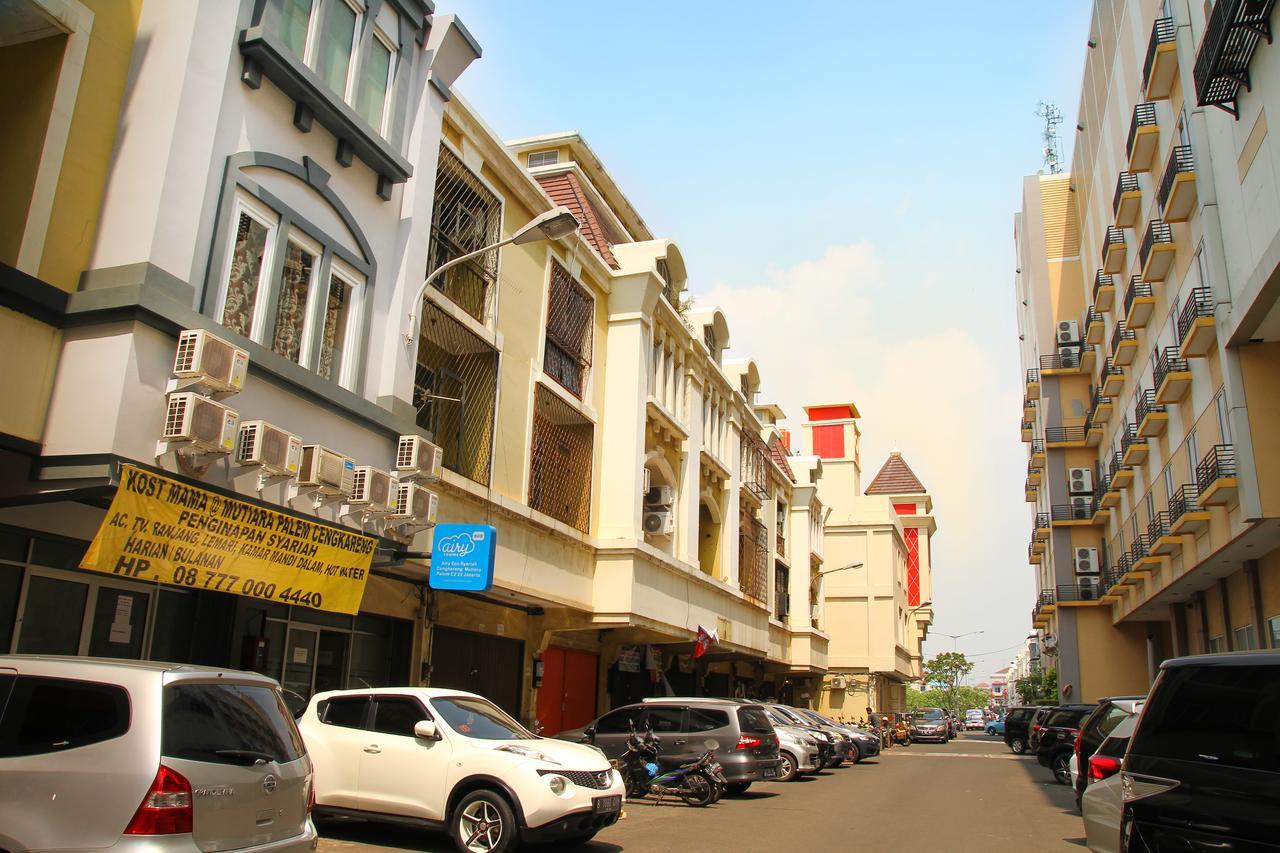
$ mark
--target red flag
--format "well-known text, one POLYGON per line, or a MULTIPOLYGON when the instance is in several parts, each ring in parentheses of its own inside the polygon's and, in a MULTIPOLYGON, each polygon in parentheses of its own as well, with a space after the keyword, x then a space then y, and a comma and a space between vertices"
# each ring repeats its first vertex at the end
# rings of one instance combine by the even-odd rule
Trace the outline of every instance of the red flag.
POLYGON ((695 648, 694 655, 695 659, 703 656, 710 648, 718 643, 718 637, 715 631, 708 632, 705 628, 699 625, 697 631, 697 638, 695 642, 695 648))

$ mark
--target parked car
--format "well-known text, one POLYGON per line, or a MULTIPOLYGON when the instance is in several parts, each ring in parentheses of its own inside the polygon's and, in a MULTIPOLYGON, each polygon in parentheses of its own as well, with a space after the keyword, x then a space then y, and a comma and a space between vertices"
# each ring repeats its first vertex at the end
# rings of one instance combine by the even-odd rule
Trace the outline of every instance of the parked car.
POLYGON ((584 727, 558 733, 557 739, 591 744, 603 751, 608 758, 616 759, 626 750, 626 739, 631 730, 652 730, 662 738, 663 751, 659 756, 659 764, 668 769, 699 757, 704 740, 713 739, 719 744, 716 754, 728 783, 726 791, 734 795, 744 793, 753 782, 777 779, 779 774, 778 737, 762 706, 730 700, 689 697, 663 697, 621 707, 610 712, 584 727))
POLYGON ((1057 782, 1063 785, 1071 785, 1069 764, 1075 752, 1076 739, 1080 735, 1082 722, 1096 709, 1096 705, 1073 704, 1056 707, 1044 717, 1038 735, 1036 755, 1040 764, 1051 769, 1057 782))
POLYGON ((109 848, 232 851, 251 847, 257 853, 312 851, 317 839, 309 808, 313 778, 312 762, 275 681, 257 674, 184 665, 52 656, 0 656, 0 850, 109 848))
POLYGON ((1087 847, 1095 853, 1118 853, 1120 846, 1120 824, 1123 801, 1122 792, 1121 764, 1137 721, 1134 715, 1118 724, 1086 762, 1085 774, 1091 780, 1081 800, 1081 811, 1085 827, 1087 847))
POLYGON ((1280 652, 1270 651, 1203 655, 1165 661, 1138 720, 1122 769, 1123 807, 1121 823, 1122 851, 1215 850, 1261 851, 1273 849, 1280 834, 1280 652))
POLYGON ((881 747, 879 738, 855 727, 839 723, 812 709, 792 708, 795 713, 807 719, 813 720, 817 724, 837 731, 850 739, 847 758, 850 763, 856 764, 865 758, 873 757, 879 754, 881 747))
POLYGON ((965 712, 965 730, 979 731, 984 729, 985 715, 981 709, 970 709, 965 712))
POLYGON ((1081 723, 1079 736, 1075 746, 1075 752, 1080 772, 1072 777, 1072 782, 1075 793, 1077 808, 1081 806, 1081 799, 1090 780, 1087 771, 1087 761, 1097 750, 1105 738, 1122 722, 1134 716, 1142 706, 1146 696, 1123 696, 1101 699, 1095 710, 1081 723))
POLYGON ((1004 719, 1005 726, 1003 735, 1005 744, 1009 747, 1014 754, 1022 754, 1027 751, 1030 740, 1029 730, 1032 719, 1040 708, 1039 706, 1017 706, 1010 709, 1004 719))
POLYGON ((771 703, 766 706, 782 714, 796 725, 806 727, 817 735, 823 735, 829 739, 831 746, 831 754, 826 761, 826 767, 838 768, 851 758, 854 748, 852 739, 837 726, 808 716, 799 709, 775 703, 771 703))
POLYGON ((943 709, 936 708, 922 708, 916 711, 910 725, 910 738, 912 743, 927 741, 933 741, 945 744, 950 740, 951 736, 949 721, 943 709))
POLYGON ((984 729, 985 733, 992 736, 1003 736, 1005 732, 1005 717, 998 717, 987 722, 984 729))
POLYGON ((448 831, 460 851, 473 850, 477 832, 490 853, 513 850, 523 842, 559 840, 581 843, 618 820, 625 792, 624 781, 596 748, 538 737, 482 696, 450 689, 396 687, 323 692, 312 698, 299 724, 316 766, 316 815, 384 820, 448 831))
POLYGON ((776 731, 780 731, 780 727, 785 727, 793 731, 801 733, 812 740, 817 751, 814 761, 814 773, 823 769, 833 760, 835 752, 835 742, 832 736, 814 726, 803 725, 793 718, 784 714, 778 708, 765 704, 766 713, 774 725, 776 731))
POLYGON ((780 761, 778 780, 782 782, 793 781, 801 776, 817 772, 820 768, 818 743, 809 733, 798 727, 787 724, 779 714, 776 719, 771 715, 770 720, 779 739, 779 757, 780 761))
POLYGON ((1028 751, 1033 754, 1037 753, 1041 734, 1045 720, 1052 711, 1056 710, 1057 706, 1042 706, 1036 710, 1035 714, 1031 719, 1027 747, 1028 751))

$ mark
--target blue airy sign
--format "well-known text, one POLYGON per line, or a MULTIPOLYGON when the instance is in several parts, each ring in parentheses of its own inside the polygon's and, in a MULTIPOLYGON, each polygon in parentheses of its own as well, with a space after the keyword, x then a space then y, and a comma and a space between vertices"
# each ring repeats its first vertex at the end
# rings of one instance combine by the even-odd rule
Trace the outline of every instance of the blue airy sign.
POLYGON ((489 525, 463 524, 437 524, 434 530, 429 579, 429 584, 432 589, 466 591, 486 591, 492 588, 496 554, 496 529, 489 525))

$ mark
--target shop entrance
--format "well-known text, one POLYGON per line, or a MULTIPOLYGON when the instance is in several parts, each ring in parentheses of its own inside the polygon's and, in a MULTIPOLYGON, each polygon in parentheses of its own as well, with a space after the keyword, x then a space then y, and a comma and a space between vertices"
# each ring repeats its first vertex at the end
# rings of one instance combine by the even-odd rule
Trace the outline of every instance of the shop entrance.
POLYGON ((282 682, 283 687, 307 698, 319 692, 344 688, 346 684, 346 662, 348 654, 349 634, 331 630, 318 629, 292 624, 288 626, 288 636, 282 682))
POLYGON ((542 683, 538 691, 538 720, 542 727, 541 734, 551 736, 565 730, 583 726, 595 719, 598 660, 598 654, 556 647, 550 647, 541 655, 544 668, 542 683))
POLYGON ((70 573, 33 569, 28 572, 18 605, 13 648, 16 653, 95 656, 130 659, 142 659, 151 614, 152 592, 109 581, 77 577, 70 573))
POLYGON ((434 627, 432 641, 430 686, 452 688, 476 693, 487 698, 517 719, 521 719, 521 688, 523 671, 524 645, 521 641, 441 627, 434 627))

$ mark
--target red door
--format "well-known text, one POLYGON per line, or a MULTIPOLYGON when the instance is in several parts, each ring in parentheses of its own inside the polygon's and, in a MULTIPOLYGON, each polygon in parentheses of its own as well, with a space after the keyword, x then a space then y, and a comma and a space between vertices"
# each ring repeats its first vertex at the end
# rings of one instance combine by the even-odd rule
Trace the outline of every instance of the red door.
POLYGON ((595 719, 598 655, 591 653, 555 647, 549 647, 542 656, 544 667, 542 685, 538 692, 538 720, 543 728, 542 735, 551 736, 564 730, 583 726, 595 719))

